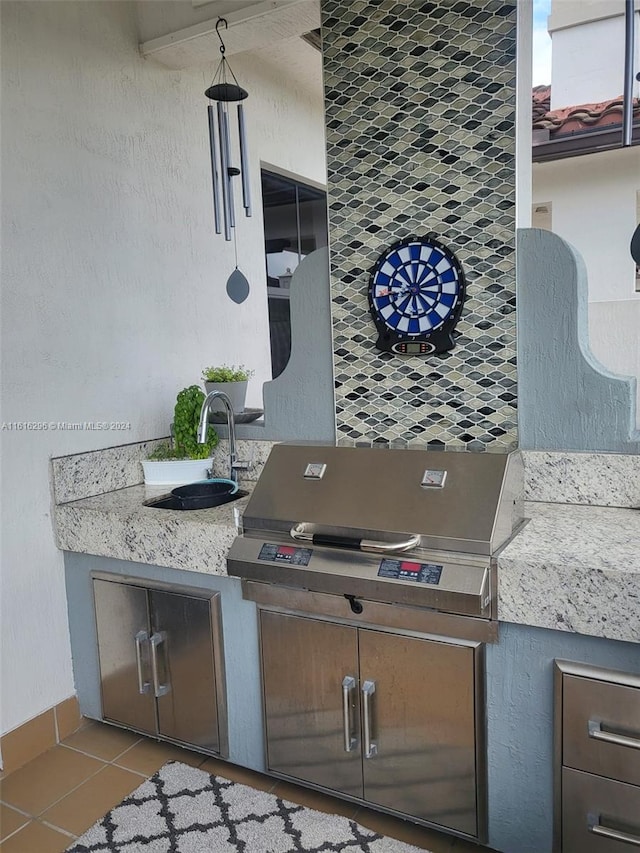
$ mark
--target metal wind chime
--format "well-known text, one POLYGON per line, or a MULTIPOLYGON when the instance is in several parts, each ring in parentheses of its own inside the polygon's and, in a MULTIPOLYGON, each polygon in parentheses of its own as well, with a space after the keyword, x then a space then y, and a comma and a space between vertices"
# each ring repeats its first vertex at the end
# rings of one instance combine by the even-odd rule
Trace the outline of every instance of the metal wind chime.
POLYGON ((225 57, 225 46, 219 31, 221 25, 227 28, 227 21, 223 18, 219 18, 215 27, 220 43, 221 58, 212 84, 205 92, 206 97, 217 104, 208 104, 208 116, 213 192, 214 217, 216 234, 221 234, 223 221, 226 241, 231 241, 231 230, 236 226, 233 185, 233 178, 241 175, 243 206, 247 217, 251 217, 251 208, 245 121, 242 103, 248 96, 248 92, 240 86, 225 57), (240 168, 233 166, 231 159, 229 104, 237 103, 237 112, 240 164, 240 168))

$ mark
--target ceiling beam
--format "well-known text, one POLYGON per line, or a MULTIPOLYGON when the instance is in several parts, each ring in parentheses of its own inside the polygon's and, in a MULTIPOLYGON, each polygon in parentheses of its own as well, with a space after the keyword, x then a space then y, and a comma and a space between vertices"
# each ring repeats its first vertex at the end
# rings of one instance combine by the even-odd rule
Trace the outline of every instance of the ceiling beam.
MULTIPOLYGON (((318 0, 266 0, 243 8, 224 16, 229 28, 221 30, 226 50, 226 55, 259 49, 284 39, 302 35, 320 26, 320 9, 318 0)), ((215 62, 220 58, 219 48, 220 44, 215 28, 217 18, 215 18, 143 43, 139 47, 144 58, 151 58, 173 69, 180 69, 215 62)))

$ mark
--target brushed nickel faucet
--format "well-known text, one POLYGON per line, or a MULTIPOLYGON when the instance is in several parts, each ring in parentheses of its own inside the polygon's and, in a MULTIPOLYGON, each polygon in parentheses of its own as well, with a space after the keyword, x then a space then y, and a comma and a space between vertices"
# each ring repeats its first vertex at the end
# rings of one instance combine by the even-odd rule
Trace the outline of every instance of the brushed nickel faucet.
MULTIPOLYGON (((226 393, 216 390, 209 393, 203 402, 200 416, 197 439, 199 443, 205 443, 212 402, 217 399, 221 401, 226 411, 229 439, 229 479, 238 482, 237 470, 245 470, 249 468, 249 463, 237 460, 234 414, 231 402, 226 393)), ((210 479, 213 475, 213 466, 207 473, 210 479)))

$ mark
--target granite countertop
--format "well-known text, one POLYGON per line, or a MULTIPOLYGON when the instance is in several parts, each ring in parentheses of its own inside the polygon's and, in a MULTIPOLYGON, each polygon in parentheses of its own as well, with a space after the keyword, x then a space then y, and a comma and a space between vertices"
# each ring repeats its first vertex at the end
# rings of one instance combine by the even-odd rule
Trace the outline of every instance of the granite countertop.
MULTIPOLYGON (((640 510, 622 508, 529 502, 524 513, 530 520, 499 556, 498 616, 499 620, 640 643, 640 510)), ((249 497, 216 508, 183 512, 145 507, 143 501, 168 490, 137 485, 55 506, 58 548, 209 574, 226 575, 226 555, 236 535, 235 510, 243 512, 249 497)))
POLYGON ((525 514, 530 520, 498 557, 498 614, 501 621, 517 623, 640 643, 640 509, 529 502, 525 506, 525 514))
MULTIPOLYGON (((61 504, 55 505, 55 524, 57 545, 60 549, 209 574, 226 575, 226 555, 237 534, 235 516, 245 509, 249 495, 215 508, 184 511, 167 510, 145 506, 144 501, 167 493, 171 487, 154 487, 135 485, 114 491, 61 504)), ((240 488, 251 493, 253 483, 243 483, 240 488)))

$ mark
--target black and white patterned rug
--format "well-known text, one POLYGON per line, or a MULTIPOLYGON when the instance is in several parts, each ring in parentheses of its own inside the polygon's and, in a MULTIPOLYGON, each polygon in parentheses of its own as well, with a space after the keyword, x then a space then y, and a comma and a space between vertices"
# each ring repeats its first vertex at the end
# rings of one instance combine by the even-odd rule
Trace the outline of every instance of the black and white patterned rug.
POLYGON ((68 853, 333 853, 425 853, 414 846, 378 834, 342 816, 323 813, 283 800, 278 797, 177 762, 169 762, 112 810, 67 849, 68 853))

